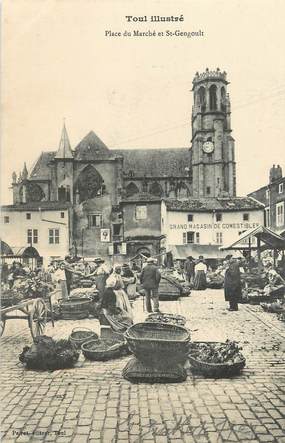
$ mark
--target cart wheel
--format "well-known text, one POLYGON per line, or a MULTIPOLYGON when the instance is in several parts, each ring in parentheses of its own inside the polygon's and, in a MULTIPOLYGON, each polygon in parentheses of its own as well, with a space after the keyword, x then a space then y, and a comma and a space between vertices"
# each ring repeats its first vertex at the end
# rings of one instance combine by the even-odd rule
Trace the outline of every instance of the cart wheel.
POLYGON ((39 299, 40 300, 36 300, 31 309, 31 311, 29 315, 29 325, 31 333, 33 339, 37 336, 43 334, 45 329, 47 317, 47 308, 45 303, 43 300, 39 299))
POLYGON ((6 320, 3 316, 0 320, 0 337, 2 336, 5 328, 6 320))

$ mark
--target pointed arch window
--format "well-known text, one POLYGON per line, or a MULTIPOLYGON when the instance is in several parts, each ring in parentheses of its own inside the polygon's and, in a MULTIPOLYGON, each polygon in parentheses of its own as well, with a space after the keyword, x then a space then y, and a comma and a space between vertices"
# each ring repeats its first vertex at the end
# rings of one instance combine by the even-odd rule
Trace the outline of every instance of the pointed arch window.
POLYGON ((224 85, 221 89, 221 109, 224 113, 226 110, 226 93, 224 85))
POLYGON ((198 91, 198 97, 199 103, 201 106, 201 111, 204 112, 205 112, 206 108, 206 95, 205 88, 201 86, 198 91))
POLYGON ((88 164, 81 172, 78 178, 75 188, 77 188, 79 193, 79 200, 80 202, 88 200, 101 195, 102 193, 102 187, 104 183, 103 179, 99 172, 92 166, 88 164))
POLYGON ((217 89, 216 85, 212 85, 210 88, 210 110, 217 110, 217 89))
POLYGON ((160 197, 163 193, 163 191, 161 185, 157 182, 153 182, 155 183, 152 183, 149 189, 149 192, 154 195, 160 197))
POLYGON ((134 182, 130 182, 126 187, 126 193, 127 197, 129 197, 135 194, 139 193, 139 189, 135 183, 134 182))

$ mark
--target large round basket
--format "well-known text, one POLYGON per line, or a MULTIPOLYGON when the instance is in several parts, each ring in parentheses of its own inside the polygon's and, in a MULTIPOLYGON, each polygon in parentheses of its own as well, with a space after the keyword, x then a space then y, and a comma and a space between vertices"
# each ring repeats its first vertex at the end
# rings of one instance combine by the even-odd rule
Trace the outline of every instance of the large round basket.
POLYGON ((222 363, 220 364, 203 362, 189 355, 188 358, 191 365, 195 372, 198 372, 202 374, 207 377, 216 378, 225 378, 239 374, 241 370, 245 367, 246 360, 243 358, 238 362, 231 364, 222 363))
POLYGON ((60 309, 62 314, 62 318, 68 320, 75 320, 87 318, 89 315, 89 310, 91 302, 91 298, 79 298, 71 297, 63 301, 62 299, 60 302, 60 309))
POLYGON ((146 322, 156 322, 173 324, 179 326, 185 326, 186 322, 186 318, 184 316, 176 314, 160 313, 152 313, 150 314, 149 314, 146 320, 146 322))
POLYGON ((82 344, 81 347, 82 352, 87 359, 92 360, 99 361, 103 361, 119 357, 125 352, 126 346, 123 341, 116 342, 109 340, 97 339, 99 340, 91 340, 82 344))
POLYGON ((78 311, 81 312, 85 310, 88 311, 90 305, 91 299, 86 297, 87 298, 75 297, 71 297, 65 300, 61 300, 61 303, 60 303, 62 311, 69 312, 74 312, 78 311))
POLYGON ((135 324, 129 328, 124 335, 127 341, 129 348, 138 359, 148 365, 162 366, 169 365, 182 364, 186 362, 188 351, 188 346, 190 339, 189 331, 183 327, 171 324, 159 323, 149 323, 148 322, 135 324))
POLYGON ((76 348, 81 348, 81 345, 86 342, 91 340, 96 340, 99 338, 97 334, 93 331, 88 328, 81 327, 77 327, 73 329, 71 334, 69 338, 70 342, 74 344, 76 348))

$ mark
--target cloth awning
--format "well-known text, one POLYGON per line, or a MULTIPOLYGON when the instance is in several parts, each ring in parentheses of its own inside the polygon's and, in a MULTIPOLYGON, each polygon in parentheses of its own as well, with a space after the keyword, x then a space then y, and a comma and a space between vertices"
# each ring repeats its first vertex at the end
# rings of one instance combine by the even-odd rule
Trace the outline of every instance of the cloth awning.
POLYGON ((285 250, 285 239, 271 230, 263 226, 258 226, 258 227, 246 231, 239 236, 231 243, 227 245, 220 247, 220 251, 230 250, 234 250, 249 249, 249 247, 252 249, 257 249, 257 239, 259 238, 261 242, 261 249, 274 249, 285 250))
POLYGON ((177 245, 169 246, 169 249, 172 253, 174 259, 179 259, 183 260, 190 256, 197 258, 201 255, 206 259, 225 259, 226 253, 221 250, 218 245, 207 245, 189 244, 186 245, 177 245))
POLYGON ((40 256, 38 252, 34 247, 30 246, 26 246, 22 247, 11 247, 9 252, 7 253, 3 253, 3 255, 1 250, 1 253, 3 257, 12 258, 39 258, 40 256))
POLYGON ((7 243, 2 240, 1 239, 0 244, 1 256, 8 255, 12 255, 13 253, 12 249, 7 243))

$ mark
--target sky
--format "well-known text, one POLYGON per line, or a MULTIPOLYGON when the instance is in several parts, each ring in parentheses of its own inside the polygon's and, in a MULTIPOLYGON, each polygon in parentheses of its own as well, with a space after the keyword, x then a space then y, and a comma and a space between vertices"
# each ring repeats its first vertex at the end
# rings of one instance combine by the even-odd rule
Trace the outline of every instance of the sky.
POLYGON ((190 147, 191 132, 192 80, 196 72, 218 67, 227 72, 232 109, 232 134, 236 141, 237 191, 239 195, 244 195, 268 183, 270 165, 280 164, 285 172, 285 134, 284 130, 285 116, 285 0, 147 0, 143 2, 137 0, 4 0, 2 6, 2 61, 1 94, 2 110, 1 133, 1 199, 3 203, 11 203, 11 173, 21 171, 25 160, 29 170, 43 150, 57 150, 64 118, 73 149, 91 129, 95 132, 109 148, 161 148, 190 147), (184 21, 169 23, 127 22, 126 16, 146 16, 183 16, 184 21), (134 30, 163 32, 164 36, 148 37, 105 37, 105 31, 133 33, 134 30), (203 31, 204 37, 165 36, 167 31, 203 31))

